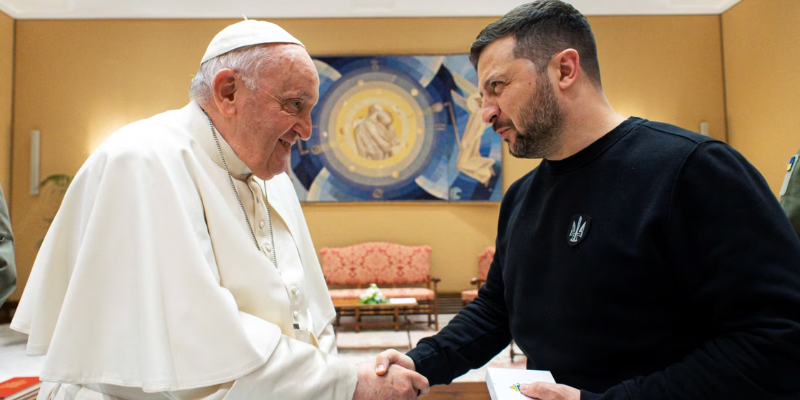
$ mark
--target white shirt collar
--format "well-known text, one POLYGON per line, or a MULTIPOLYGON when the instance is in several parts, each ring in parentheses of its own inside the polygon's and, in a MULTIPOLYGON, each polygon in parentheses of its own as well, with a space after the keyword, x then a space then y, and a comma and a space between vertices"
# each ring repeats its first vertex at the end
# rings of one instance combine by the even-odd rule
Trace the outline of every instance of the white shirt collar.
POLYGON ((199 143, 204 150, 220 167, 224 169, 226 164, 229 171, 232 177, 238 180, 245 180, 253 173, 239 157, 215 127, 216 135, 219 142, 219 151, 210 128, 208 128, 208 118, 200 106, 195 103, 197 110, 206 123, 206 128, 195 133, 199 143), (220 156, 220 149, 224 157, 225 163, 224 165, 220 156))

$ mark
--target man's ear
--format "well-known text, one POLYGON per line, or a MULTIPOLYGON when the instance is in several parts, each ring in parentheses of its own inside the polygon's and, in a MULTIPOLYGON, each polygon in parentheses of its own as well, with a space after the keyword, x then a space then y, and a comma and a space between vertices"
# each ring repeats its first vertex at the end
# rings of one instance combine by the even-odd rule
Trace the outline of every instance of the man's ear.
POLYGON ((574 49, 570 48, 562 51, 553 57, 553 62, 558 70, 558 86, 563 90, 567 89, 573 85, 577 80, 581 73, 580 66, 580 57, 578 52, 574 49))
POLYGON ((234 117, 237 113, 237 94, 238 89, 235 71, 228 69, 221 69, 215 76, 212 89, 212 96, 218 110, 227 117, 234 117))

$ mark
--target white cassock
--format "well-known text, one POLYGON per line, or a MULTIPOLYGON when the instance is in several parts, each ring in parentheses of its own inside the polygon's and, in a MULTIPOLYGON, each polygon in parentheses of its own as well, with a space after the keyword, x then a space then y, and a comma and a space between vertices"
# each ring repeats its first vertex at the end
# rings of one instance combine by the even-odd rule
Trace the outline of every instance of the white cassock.
POLYGON ((220 145, 261 249, 256 247, 217 150, 208 121, 195 101, 185 107, 128 125, 112 135, 87 161, 77 174, 42 245, 11 327, 29 334, 27 352, 32 355, 47 355, 40 379, 49 382, 42 387, 39 400, 54 392, 54 399, 229 399, 351 399, 357 382, 356 367, 338 358, 332 324, 335 314, 298 199, 286 173, 264 182, 254 177, 219 135, 220 145), (263 187, 269 200, 275 245, 271 243, 263 187), (277 254, 277 269, 272 260, 272 251, 277 254))

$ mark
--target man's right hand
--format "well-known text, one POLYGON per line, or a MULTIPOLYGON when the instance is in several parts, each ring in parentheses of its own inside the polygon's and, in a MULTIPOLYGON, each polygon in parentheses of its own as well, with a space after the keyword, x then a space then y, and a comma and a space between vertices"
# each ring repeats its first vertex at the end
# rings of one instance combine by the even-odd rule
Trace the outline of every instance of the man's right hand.
POLYGON ((378 376, 375 372, 375 366, 372 362, 367 361, 358 364, 358 380, 353 400, 371 399, 392 400, 398 399, 407 400, 415 399, 419 396, 429 393, 429 385, 427 379, 421 375, 413 371, 398 365, 392 365, 387 368, 388 374, 384 373, 385 376, 378 376))
POLYGON ((379 375, 383 376, 391 365, 396 364, 411 371, 415 371, 415 363, 410 357, 393 349, 389 349, 380 353, 377 357, 375 365, 375 372, 379 375))

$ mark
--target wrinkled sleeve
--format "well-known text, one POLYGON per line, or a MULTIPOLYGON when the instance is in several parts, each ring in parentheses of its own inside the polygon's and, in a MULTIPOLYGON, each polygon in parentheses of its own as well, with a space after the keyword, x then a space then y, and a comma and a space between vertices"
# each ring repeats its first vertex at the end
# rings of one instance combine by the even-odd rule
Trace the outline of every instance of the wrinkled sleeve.
POLYGON ((259 398, 351 400, 354 393, 357 381, 357 372, 355 366, 322 351, 311 345, 284 336, 270 359, 263 367, 248 375, 239 379, 234 384, 225 400, 245 400, 259 398))
POLYGON ((505 287, 503 279, 503 257, 506 244, 505 223, 514 218, 509 215, 519 184, 515 183, 508 191, 501 206, 495 255, 488 273, 486 283, 479 291, 478 297, 467 305, 436 335, 422 339, 416 347, 406 354, 414 360, 416 370, 428 379, 431 385, 448 384, 454 379, 472 369, 479 368, 488 362, 510 343, 511 335, 509 324, 509 314, 504 297, 505 287))
POLYGON ((460 311, 453 320, 436 335, 421 340, 417 346, 407 354, 415 361, 416 370, 428 379, 431 385, 448 384, 454 379, 472 369, 479 368, 488 362, 504 348, 509 345, 511 338, 508 322, 508 316, 502 296, 502 279, 498 276, 501 272, 493 264, 487 277, 487 282, 479 292, 479 296, 460 311))
POLYGON ((283 336, 280 340, 270 359, 260 368, 249 374, 234 381, 210 387, 183 391, 167 392, 163 393, 166 398, 177 400, 223 400, 280 399, 290 400, 297 399, 315 399, 348 400, 352 399, 357 381, 356 367, 311 345, 283 336))
POLYGON ((583 393, 582 399, 788 399, 800 396, 800 257, 800 242, 764 179, 739 153, 724 144, 713 142, 699 145, 687 159, 674 185, 673 202, 669 219, 669 248, 676 271, 679 292, 691 306, 687 312, 696 324, 695 336, 708 339, 681 361, 653 374, 626 381, 602 394, 583 393))

